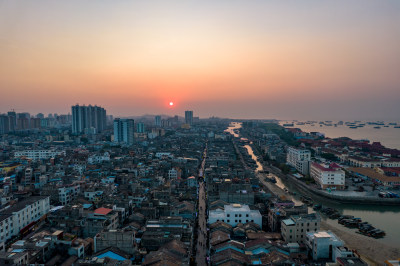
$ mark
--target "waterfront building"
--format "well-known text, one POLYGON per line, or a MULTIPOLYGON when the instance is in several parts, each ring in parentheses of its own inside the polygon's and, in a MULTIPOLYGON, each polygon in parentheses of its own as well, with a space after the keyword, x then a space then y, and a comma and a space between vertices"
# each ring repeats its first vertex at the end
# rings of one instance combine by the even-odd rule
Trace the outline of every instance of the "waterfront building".
POLYGON ((124 143, 128 145, 129 145, 133 144, 134 140, 134 120, 132 119, 120 119, 118 118, 114 120, 114 142, 120 143, 124 143))
POLYGON ((101 107, 89 105, 90 106, 82 106, 76 105, 71 107, 72 109, 72 134, 81 134, 87 132, 93 132, 93 128, 96 133, 102 132, 106 127, 106 110, 101 107))
POLYGON ((320 231, 318 232, 310 232, 306 234, 306 245, 310 252, 311 257, 315 260, 324 259, 329 259, 334 260, 334 250, 338 247, 342 247, 345 243, 336 236, 336 235, 329 231, 320 231))
POLYGON ((337 189, 345 189, 345 172, 339 168, 341 167, 335 163, 328 165, 320 164, 312 161, 310 169, 310 176, 319 184, 322 189, 330 188, 337 189))
POLYGON ((309 150, 305 149, 298 149, 293 147, 289 147, 287 151, 287 164, 293 167, 298 171, 306 176, 309 172, 309 166, 311 158, 311 153, 309 150))
POLYGON ((235 226, 240 223, 244 223, 251 222, 255 223, 261 227, 262 227, 262 216, 258 210, 251 210, 248 205, 234 204, 229 205, 224 205, 224 209, 218 209, 209 211, 209 224, 211 224, 220 221, 224 222, 234 227, 235 226))
POLYGON ((285 242, 290 243, 295 242, 301 244, 305 243, 306 233, 311 232, 317 232, 320 228, 321 219, 319 215, 315 213, 311 214, 299 215, 293 215, 288 219, 282 220, 281 225, 281 233, 283 238, 285 242))
POLYGON ((193 111, 185 111, 185 123, 189 125, 192 125, 193 123, 193 111))
POLYGON ((387 187, 398 187, 400 184, 400 177, 396 176, 389 176, 385 175, 384 171, 379 168, 374 168, 374 169, 363 167, 351 167, 347 169, 351 175, 358 178, 362 178, 364 180, 370 180, 377 184, 380 184, 387 187))

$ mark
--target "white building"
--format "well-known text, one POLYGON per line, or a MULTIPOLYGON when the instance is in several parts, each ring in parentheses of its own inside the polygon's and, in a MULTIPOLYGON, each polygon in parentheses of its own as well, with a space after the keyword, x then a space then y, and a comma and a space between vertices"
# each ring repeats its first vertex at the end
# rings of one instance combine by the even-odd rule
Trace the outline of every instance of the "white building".
POLYGON ((306 234, 306 246, 310 249, 311 255, 314 260, 323 259, 329 259, 334 260, 334 250, 338 247, 342 247, 344 243, 335 235, 329 231, 321 231, 317 232, 311 232, 306 234))
POLYGON ((319 184, 322 189, 330 188, 339 189, 345 189, 345 171, 341 170, 339 165, 333 163, 329 165, 322 165, 312 161, 310 169, 310 176, 319 184))
POLYGON ((53 158, 58 155, 61 156, 65 156, 65 151, 49 150, 26 150, 22 151, 17 151, 13 154, 15 158, 24 157, 34 160, 38 160, 47 159, 53 158))
POLYGON ((312 213, 313 214, 299 215, 294 215, 287 219, 281 221, 281 233, 283 238, 285 242, 290 243, 297 243, 301 244, 305 242, 306 233, 311 232, 317 232, 320 228, 320 224, 321 220, 318 214, 312 213))
POLYGON ((31 228, 26 227, 33 222, 37 221, 49 212, 50 208, 50 196, 32 196, 21 201, 10 207, 2 209, 0 212, 0 251, 4 251, 4 247, 5 242, 21 232, 25 232, 31 228))
POLYGON ((309 150, 305 149, 297 149, 293 147, 289 147, 287 153, 287 164, 293 167, 298 171, 306 176, 309 172, 309 166, 311 158, 311 153, 309 150))
POLYGON ((168 173, 168 178, 170 179, 174 179, 181 178, 182 171, 178 168, 173 168, 169 170, 168 173))
POLYGON ((110 154, 107 152, 103 153, 105 154, 95 154, 89 157, 88 159, 88 163, 91 164, 99 164, 105 161, 110 161, 110 154))
POLYGON ((59 196, 59 200, 62 205, 65 205, 71 202, 77 197, 80 192, 80 185, 75 183, 74 184, 68 185, 58 188, 59 196))
POLYGON ((169 152, 157 152, 155 155, 155 157, 159 159, 166 158, 173 158, 173 155, 169 152))
POLYGON ((258 210, 250 210, 249 205, 233 204, 230 205, 225 205, 223 210, 219 209, 213 210, 209 212, 209 223, 211 224, 220 221, 224 222, 232 226, 236 226, 239 222, 244 224, 248 222, 253 222, 257 224, 262 228, 262 216, 258 210))

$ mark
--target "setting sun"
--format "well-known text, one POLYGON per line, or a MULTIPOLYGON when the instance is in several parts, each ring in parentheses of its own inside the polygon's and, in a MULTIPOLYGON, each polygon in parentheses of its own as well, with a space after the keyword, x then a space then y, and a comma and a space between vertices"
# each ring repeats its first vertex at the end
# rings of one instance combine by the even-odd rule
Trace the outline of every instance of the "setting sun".
POLYGON ((175 104, 171 101, 169 104, 171 107, 175 104))

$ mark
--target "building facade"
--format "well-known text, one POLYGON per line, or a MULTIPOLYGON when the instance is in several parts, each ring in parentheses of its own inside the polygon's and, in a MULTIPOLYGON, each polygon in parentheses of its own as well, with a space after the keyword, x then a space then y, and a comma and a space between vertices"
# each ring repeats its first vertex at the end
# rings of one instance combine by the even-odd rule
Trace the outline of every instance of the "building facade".
POLYGON ((310 169, 310 176, 319 184, 322 189, 332 188, 341 190, 345 188, 345 171, 341 170, 339 165, 333 163, 329 165, 322 165, 312 161, 310 169))
POLYGON ((262 228, 262 216, 258 210, 250 210, 249 205, 233 204, 230 205, 225 205, 223 210, 219 209, 213 210, 209 212, 209 224, 211 224, 220 221, 224 222, 232 226, 236 226, 239 222, 244 224, 248 222, 252 222, 258 224, 262 228))
POLYGON ((84 106, 76 105, 72 107, 72 133, 74 134, 91 133, 95 132, 96 133, 102 132, 106 127, 106 110, 101 107, 89 105, 90 106, 84 106))
POLYGON ((311 232, 306 234, 306 245, 310 251, 310 255, 314 260, 323 259, 333 259, 334 251, 337 247, 342 247, 344 243, 336 235, 331 232, 327 231, 322 231, 318 232, 311 232))
POLYGON ((134 140, 134 132, 135 134, 134 125, 134 120, 132 119, 120 119, 118 118, 114 120, 114 142, 120 143, 124 143, 129 145, 133 144, 134 140))
POLYGON ((295 242, 301 244, 305 243, 306 238, 306 234, 310 232, 317 232, 320 228, 321 219, 318 214, 312 213, 313 214, 297 215, 293 215, 288 219, 282 220, 281 225, 281 233, 283 238, 285 242, 291 243, 295 242))
POLYGON ((287 164, 293 167, 298 171, 306 176, 309 172, 309 166, 311 158, 311 153, 309 150, 305 149, 297 149, 293 147, 289 147, 287 151, 287 164))
POLYGON ((185 123, 189 125, 192 125, 193 123, 193 111, 185 111, 185 123))
POLYGON ((49 150, 26 150, 22 151, 17 151, 13 154, 15 158, 24 157, 34 160, 38 160, 54 158, 56 156, 65 156, 65 151, 49 150))
POLYGON ((39 220, 50 211, 50 197, 46 196, 31 196, 30 198, 23 200, 8 208, 0 211, 0 250, 4 250, 4 246, 5 242, 26 229, 28 230, 27 226, 34 222, 39 220))

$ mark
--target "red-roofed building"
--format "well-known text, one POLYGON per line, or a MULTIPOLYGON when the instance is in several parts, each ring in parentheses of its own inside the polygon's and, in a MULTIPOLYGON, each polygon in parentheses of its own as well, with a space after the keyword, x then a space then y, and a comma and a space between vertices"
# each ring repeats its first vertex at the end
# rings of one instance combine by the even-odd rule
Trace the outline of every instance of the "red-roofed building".
POLYGON ((319 184, 322 189, 330 188, 339 189, 345 189, 345 172, 339 168, 341 167, 335 163, 331 163, 330 165, 322 165, 312 161, 310 169, 310 174, 313 179, 319 184))
POLYGON ((105 215, 109 214, 112 210, 113 209, 105 208, 102 207, 97 209, 94 212, 94 214, 99 215, 105 215))

